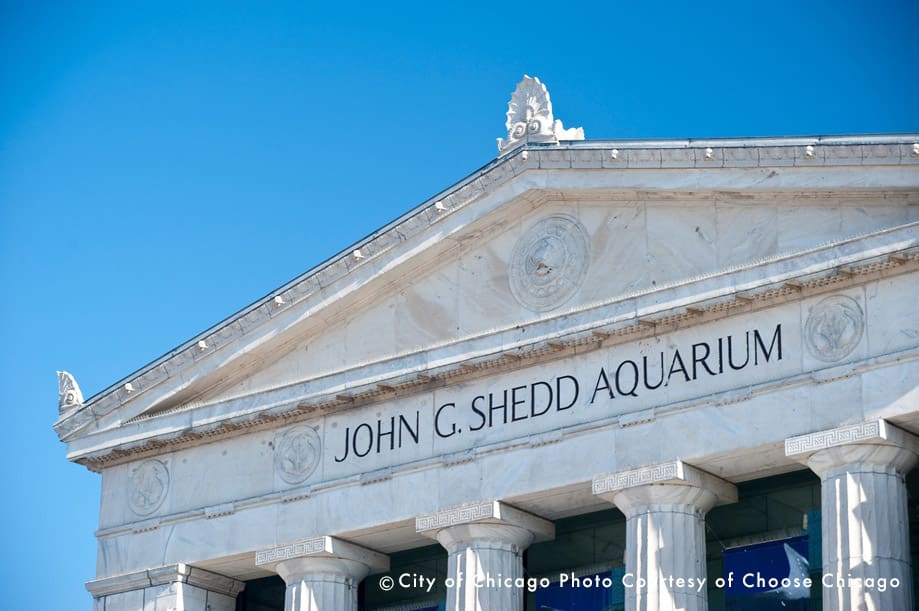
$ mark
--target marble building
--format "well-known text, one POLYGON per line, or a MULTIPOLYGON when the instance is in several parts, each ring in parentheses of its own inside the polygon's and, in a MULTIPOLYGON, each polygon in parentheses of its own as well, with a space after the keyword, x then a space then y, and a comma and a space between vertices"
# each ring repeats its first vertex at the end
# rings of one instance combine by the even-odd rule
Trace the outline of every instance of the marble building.
POLYGON ((70 374, 59 371, 60 415, 54 427, 73 461, 102 475, 96 578, 87 584, 97 611, 464 610, 583 609, 914 609, 918 481, 912 473, 919 447, 919 135, 609 141, 589 139, 555 119, 548 93, 539 80, 525 77, 513 92, 497 159, 336 256, 87 400, 70 374))

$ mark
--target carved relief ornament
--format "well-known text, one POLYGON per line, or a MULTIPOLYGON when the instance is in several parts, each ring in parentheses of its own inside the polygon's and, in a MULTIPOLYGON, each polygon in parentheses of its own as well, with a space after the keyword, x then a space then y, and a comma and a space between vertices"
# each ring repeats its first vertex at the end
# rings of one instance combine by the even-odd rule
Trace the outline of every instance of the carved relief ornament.
POLYGON ((141 463, 132 470, 130 477, 130 485, 129 504, 132 511, 139 515, 149 515, 158 509, 163 502, 168 492, 170 480, 169 472, 167 467, 161 460, 151 459, 141 463))
POLYGON ((498 138, 499 155, 509 151, 517 146, 528 142, 545 143, 557 143, 561 140, 584 140, 583 128, 575 128, 565 129, 560 120, 554 119, 551 102, 547 88, 538 78, 525 75, 518 84, 509 101, 506 122, 507 138, 498 138))
POLYGON ((82 405, 84 401, 81 391, 73 375, 65 371, 57 371, 59 387, 59 412, 62 413, 72 408, 82 405))
POLYGON ((317 468, 321 457, 321 441, 317 432, 314 428, 306 426, 299 426, 288 430, 276 437, 274 444, 276 470, 281 479, 289 484, 298 484, 306 480, 317 468))
POLYGON ((589 267, 590 243, 587 231, 576 218, 565 215, 553 215, 542 219, 525 232, 514 247, 508 269, 509 285, 511 292, 520 304, 533 311, 540 312, 551 310, 568 301, 583 284, 589 267))
POLYGON ((826 298, 816 304, 811 310, 805 325, 805 343, 812 356, 826 362, 835 362, 844 358, 854 351, 861 339, 864 332, 864 315, 861 307, 857 301, 845 295, 835 295, 826 298))

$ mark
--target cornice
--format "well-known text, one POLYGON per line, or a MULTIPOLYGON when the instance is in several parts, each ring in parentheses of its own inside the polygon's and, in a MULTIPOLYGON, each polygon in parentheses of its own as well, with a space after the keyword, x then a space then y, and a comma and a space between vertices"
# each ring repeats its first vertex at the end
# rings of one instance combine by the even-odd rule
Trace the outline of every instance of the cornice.
MULTIPOLYGON (((155 434, 136 440, 130 446, 124 443, 69 458, 97 472, 112 465, 254 431, 278 428, 324 415, 365 406, 382 401, 429 391, 440 387, 538 363, 550 361, 607 347, 767 308, 783 303, 847 288, 882 278, 919 271, 919 246, 840 266, 836 265, 804 274, 792 275, 778 282, 765 283, 755 288, 735 287, 733 282, 725 283, 733 288, 721 295, 682 300, 677 307, 664 300, 662 307, 637 310, 634 315, 573 330, 547 339, 540 339, 514 348, 376 381, 352 388, 346 393, 333 391, 303 399, 291 399, 273 407, 265 406, 248 413, 232 415, 208 425, 175 433, 155 434)), ((154 419, 169 416, 165 413, 145 418, 154 419)))

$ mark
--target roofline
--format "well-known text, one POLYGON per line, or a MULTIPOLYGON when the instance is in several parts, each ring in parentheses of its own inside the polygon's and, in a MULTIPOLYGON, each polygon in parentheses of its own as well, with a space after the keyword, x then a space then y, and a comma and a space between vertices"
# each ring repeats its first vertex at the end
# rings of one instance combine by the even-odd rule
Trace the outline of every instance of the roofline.
POLYGON ((890 133, 811 135, 779 136, 680 138, 616 139, 593 139, 577 141, 564 141, 558 144, 548 144, 528 143, 527 148, 552 147, 578 149, 601 148, 612 145, 627 148, 690 148, 710 146, 729 147, 782 146, 822 145, 872 144, 912 144, 919 140, 919 132, 898 132, 890 133))
POLYGON ((687 149, 708 147, 731 148, 750 148, 768 146, 845 145, 912 144, 919 142, 919 133, 902 133, 795 136, 765 136, 734 138, 695 138, 613 139, 570 141, 543 144, 527 143, 509 151, 483 165, 462 179, 423 201, 406 212, 277 288, 142 366, 86 399, 81 407, 86 407, 183 351, 222 328, 243 317, 250 312, 266 304, 276 296, 330 266, 376 238, 425 210, 433 204, 480 177, 495 167, 503 164, 524 150, 568 149, 599 149, 613 147, 627 149, 634 148, 687 149))

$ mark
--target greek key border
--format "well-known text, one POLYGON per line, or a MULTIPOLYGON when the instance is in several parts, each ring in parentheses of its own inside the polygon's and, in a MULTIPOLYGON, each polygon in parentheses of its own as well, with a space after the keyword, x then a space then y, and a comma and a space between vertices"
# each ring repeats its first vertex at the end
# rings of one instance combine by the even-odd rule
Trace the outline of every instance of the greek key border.
POLYGON ((459 506, 433 513, 423 515, 416 518, 416 533, 474 521, 496 517, 495 501, 479 503, 459 506))
POLYGON ((602 476, 594 479, 592 485, 593 494, 607 493, 635 486, 671 480, 680 479, 680 461, 671 461, 665 463, 618 472, 607 476, 602 476))
POLYGON ((326 537, 318 537, 295 542, 289 545, 281 546, 266 550, 257 551, 256 556, 256 566, 309 555, 324 551, 326 537))
POLYGON ((789 438, 785 442, 785 455, 789 456, 847 444, 870 439, 876 439, 881 437, 880 421, 873 421, 789 438))

